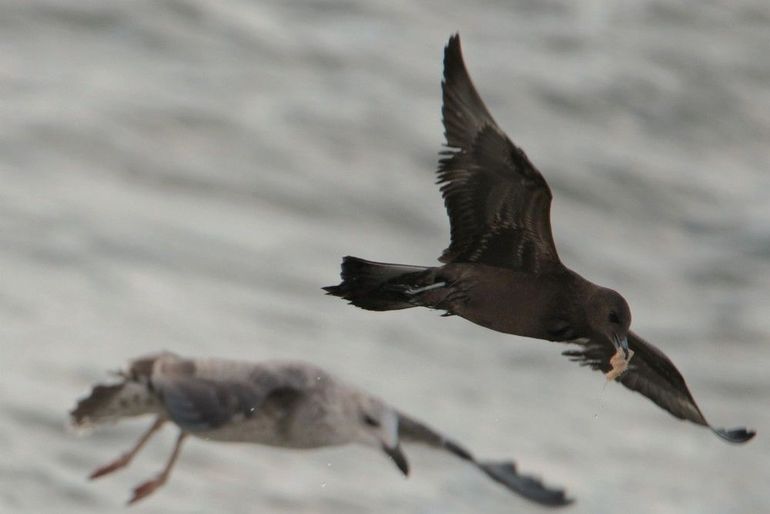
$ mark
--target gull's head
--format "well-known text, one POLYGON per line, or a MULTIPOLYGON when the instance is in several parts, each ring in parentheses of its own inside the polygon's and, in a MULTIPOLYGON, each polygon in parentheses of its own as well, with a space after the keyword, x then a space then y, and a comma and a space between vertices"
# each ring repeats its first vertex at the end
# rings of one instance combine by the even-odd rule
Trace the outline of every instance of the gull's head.
POLYGON ((397 411, 377 398, 362 394, 357 397, 356 406, 353 416, 354 435, 356 442, 383 450, 394 462, 399 469, 404 475, 408 475, 409 469, 408 462, 400 446, 398 430, 399 417, 397 411))
POLYGON ((590 300, 588 316, 589 329, 592 336, 608 342, 618 349, 628 350, 627 336, 631 322, 631 313, 627 302, 620 294, 613 290, 605 288, 599 288, 592 296, 590 300))

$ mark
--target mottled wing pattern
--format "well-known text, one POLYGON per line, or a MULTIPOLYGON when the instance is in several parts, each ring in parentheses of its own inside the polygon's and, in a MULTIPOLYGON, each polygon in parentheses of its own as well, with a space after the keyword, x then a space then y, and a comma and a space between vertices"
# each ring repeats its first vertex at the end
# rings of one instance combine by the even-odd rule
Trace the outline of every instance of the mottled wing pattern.
POLYGON ((451 243, 440 258, 441 262, 475 262, 527 271, 538 272, 543 266, 559 262, 550 227, 550 204, 552 196, 546 181, 520 148, 516 147, 496 124, 476 91, 463 62, 459 38, 456 34, 450 40, 445 50, 442 113, 448 150, 443 152, 438 171, 438 179, 450 220, 451 243))
POLYGON ((248 384, 237 382, 221 382, 192 377, 167 380, 159 389, 162 399, 170 418, 184 430, 195 431, 215 429, 232 421, 235 416, 250 417, 261 406, 264 395, 248 384))
MULTIPOLYGON (((153 381, 171 419, 185 430, 192 431, 212 430, 237 420, 247 419, 267 409, 290 408, 303 393, 303 387, 297 383, 298 375, 290 373, 282 374, 256 368, 252 373, 235 374, 232 378, 212 376, 210 363, 205 376, 199 376, 199 371, 182 372, 154 377, 153 381)), ((176 368, 182 370, 182 365, 176 368)), ((226 370, 227 363, 223 363, 226 370)))
MULTIPOLYGON (((708 427, 724 440, 737 443, 747 441, 754 436, 754 432, 743 428, 729 429, 714 428, 707 421, 698 407, 681 374, 667 356, 661 351, 632 332, 628 333, 629 348, 635 352, 628 368, 617 380, 629 389, 640 393, 676 417, 708 427)), ((563 353, 572 360, 605 373, 611 369, 609 361, 616 350, 612 345, 589 340, 578 350, 571 350, 563 353)))

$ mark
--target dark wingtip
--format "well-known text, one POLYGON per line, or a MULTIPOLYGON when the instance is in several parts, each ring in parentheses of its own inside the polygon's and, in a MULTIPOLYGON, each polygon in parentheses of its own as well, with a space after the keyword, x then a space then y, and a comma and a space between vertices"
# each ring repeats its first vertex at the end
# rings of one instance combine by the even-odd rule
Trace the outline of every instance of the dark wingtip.
POLYGON ((455 33, 450 36, 444 51, 444 67, 445 81, 448 80, 452 67, 453 63, 462 63, 463 61, 460 38, 459 33, 455 33))
POLYGON ((454 32, 456 33, 451 34, 449 38, 448 42, 446 46, 447 49, 452 48, 459 48, 460 46, 460 37, 459 32, 454 32))
POLYGON ((503 485, 510 490, 532 501, 545 506, 558 507, 565 506, 571 504, 574 500, 568 497, 563 489, 550 488, 546 486, 538 479, 531 476, 518 474, 514 464, 510 462, 484 462, 478 464, 479 468, 485 472, 490 478, 503 485))
POLYGON ((751 440, 756 435, 756 431, 743 428, 735 428, 733 429, 712 429, 715 434, 724 440, 732 443, 739 444, 747 442, 751 440))

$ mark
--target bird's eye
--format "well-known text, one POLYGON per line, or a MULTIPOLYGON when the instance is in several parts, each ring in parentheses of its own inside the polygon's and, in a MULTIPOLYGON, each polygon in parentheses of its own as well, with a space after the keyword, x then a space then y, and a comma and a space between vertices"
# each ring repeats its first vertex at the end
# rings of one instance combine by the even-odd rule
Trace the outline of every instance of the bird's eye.
POLYGON ((619 324, 620 322, 618 315, 614 311, 609 313, 609 322, 615 324, 619 324))
POLYGON ((368 414, 364 414, 363 419, 364 422, 368 425, 372 427, 379 427, 380 425, 379 421, 377 420, 373 417, 368 414))

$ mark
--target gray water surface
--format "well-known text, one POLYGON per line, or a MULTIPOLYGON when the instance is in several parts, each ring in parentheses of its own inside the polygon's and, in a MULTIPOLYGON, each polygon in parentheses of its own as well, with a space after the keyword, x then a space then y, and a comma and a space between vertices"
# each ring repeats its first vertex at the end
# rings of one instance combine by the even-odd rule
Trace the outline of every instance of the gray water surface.
MULTIPOLYGON (((0 19, 0 512, 120 513, 132 487, 159 471, 173 444, 174 429, 165 430, 127 470, 89 484, 86 475, 130 446, 150 420, 130 421, 80 438, 65 429, 67 412, 88 387, 136 355, 161 350, 247 359, 300 358, 319 364, 433 424, 484 457, 515 458, 520 468, 566 488, 577 501, 569 513, 770 513, 770 372, 770 9, 765 1, 486 2, 330 1, 81 1, 1 0, 0 19), (448 223, 433 175, 442 138, 439 85, 443 44, 459 29, 469 70, 495 118, 542 171, 553 188, 552 228, 564 262, 588 278, 622 292, 632 306, 635 330, 664 349, 681 370, 708 418, 719 426, 749 425, 760 434, 744 447, 725 444, 706 430, 674 419, 645 399, 561 358, 562 346, 497 333, 423 309, 384 313, 364 312, 323 294, 319 287, 337 282, 340 257, 349 254, 390 262, 432 264, 448 242, 448 223)), ((461 513, 540 512, 455 459, 418 448, 409 450, 413 472, 406 481, 384 456, 356 447, 304 452, 190 440, 168 486, 134 508, 138 512, 461 513)))

